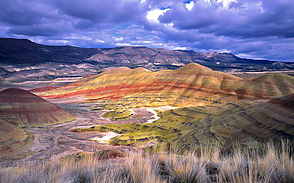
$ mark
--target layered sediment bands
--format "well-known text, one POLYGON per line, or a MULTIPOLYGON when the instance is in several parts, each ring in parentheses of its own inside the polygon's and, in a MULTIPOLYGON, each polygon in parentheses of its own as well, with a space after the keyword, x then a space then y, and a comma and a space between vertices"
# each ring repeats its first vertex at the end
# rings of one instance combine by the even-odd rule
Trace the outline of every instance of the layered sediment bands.
POLYGON ((0 120, 4 121, 19 127, 41 126, 46 125, 65 122, 74 119, 72 115, 68 112, 45 100, 27 91, 19 89, 14 88, 10 88, 0 92, 0 120))
POLYGON ((237 89, 238 97, 239 99, 250 98, 268 98, 274 96, 281 96, 288 95, 294 93, 294 77, 286 74, 280 73, 270 73, 253 80, 249 83, 245 85, 238 90, 237 89))
POLYGON ((127 68, 120 68, 113 71, 106 71, 98 75, 83 79, 70 85, 46 92, 40 93, 41 96, 52 98, 60 98, 76 96, 82 96, 86 100, 113 99, 119 99, 127 97, 152 97, 160 97, 165 101, 169 101, 169 103, 175 103, 178 99, 181 101, 192 98, 203 99, 212 95, 218 98, 229 95, 232 96, 237 94, 233 93, 240 87, 241 87, 243 82, 240 78, 224 73, 214 71, 198 64, 189 64, 177 70, 165 70, 156 72, 152 72, 142 68, 131 69, 127 68))
POLYGON ((31 90, 28 91, 32 92, 43 92, 52 90, 58 88, 56 87, 52 87, 48 86, 50 87, 45 87, 35 88, 31 90))
POLYGON ((233 104, 233 103, 224 105, 225 110, 218 114, 213 116, 207 117, 196 122, 185 124, 194 129, 176 140, 182 144, 191 144, 191 138, 198 142, 205 142, 202 140, 209 139, 221 142, 223 144, 230 144, 236 141, 245 142, 260 141, 262 142, 271 139, 280 140, 284 138, 288 138, 293 139, 294 135, 294 94, 274 99, 268 102, 250 102, 246 101, 233 104))
POLYGON ((10 151, 17 147, 21 146, 26 142, 24 142, 27 138, 28 136, 26 132, 22 129, 15 126, 7 122, 0 120, 0 155, 2 154, 10 151))

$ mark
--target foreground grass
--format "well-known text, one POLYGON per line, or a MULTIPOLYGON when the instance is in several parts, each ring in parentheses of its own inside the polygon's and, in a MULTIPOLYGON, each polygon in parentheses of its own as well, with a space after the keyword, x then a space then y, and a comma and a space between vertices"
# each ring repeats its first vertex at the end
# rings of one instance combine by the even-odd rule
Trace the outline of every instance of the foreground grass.
POLYGON ((261 154, 257 152, 235 149, 231 155, 221 155, 217 146, 203 146, 199 152, 191 152, 180 155, 176 153, 160 153, 148 155, 134 154, 123 158, 108 160, 102 160, 95 157, 87 156, 83 159, 65 160, 55 163, 32 164, 16 168, 2 168, 0 171, 0 182, 11 183, 30 183, 34 182, 55 183, 110 183, 114 182, 119 183, 129 182, 134 183, 178 183, 183 182, 187 183, 226 182, 242 183, 247 182, 263 182, 278 183, 282 182, 287 183, 294 182, 294 164, 290 149, 291 145, 283 143, 279 146, 267 144, 265 151, 261 154))

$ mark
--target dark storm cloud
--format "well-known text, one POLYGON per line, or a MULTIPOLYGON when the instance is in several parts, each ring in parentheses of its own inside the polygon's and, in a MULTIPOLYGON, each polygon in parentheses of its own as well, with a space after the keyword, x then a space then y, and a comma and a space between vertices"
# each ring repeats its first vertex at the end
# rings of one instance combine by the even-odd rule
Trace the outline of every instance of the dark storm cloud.
POLYGON ((140 3, 140 1, 129 1, 113 0, 109 1, 101 0, 73 0, 75 1, 69 0, 54 0, 55 5, 60 9, 60 11, 74 17, 84 19, 90 21, 94 23, 107 22, 124 22, 131 21, 135 22, 141 19, 144 13, 144 8, 140 3))
POLYGON ((78 29, 99 28, 106 26, 111 27, 110 23, 118 23, 131 22, 133 23, 141 21, 144 13, 143 8, 139 1, 127 1, 115 0, 111 1, 97 0, 62 0, 64 1, 56 0, 34 0, 30 1, 26 0, 2 0, 0 3, 0 7, 6 7, 0 13, 0 21, 11 26, 11 30, 7 33, 20 34, 34 36, 38 36, 42 35, 45 36, 54 34, 67 33, 71 31, 75 32, 74 27, 78 29))
POLYGON ((187 11, 183 3, 177 2, 173 8, 160 18, 161 21, 167 23, 173 22, 178 29, 197 29, 205 33, 212 33, 218 35, 246 37, 265 37, 269 36, 290 37, 294 37, 294 4, 293 0, 283 0, 279 1, 271 0, 258 1, 244 0, 233 3, 229 6, 224 8, 222 4, 216 1, 213 1, 208 5, 201 1, 196 1, 195 5, 191 11, 187 11))
POLYGON ((43 44, 68 44, 85 47, 110 47, 128 45, 140 45, 154 47, 162 47, 170 49, 191 49, 208 52, 213 50, 231 52, 241 56, 279 60, 294 61, 294 24, 294 0, 193 0, 194 7, 189 11, 185 5, 190 0, 113 0, 109 1, 103 0, 0 0, 0 36, 9 37, 28 38, 43 44))
POLYGON ((46 17, 46 14, 43 13, 44 8, 46 7, 42 7, 42 4, 38 3, 35 4, 34 2, 19 0, 1 0, 0 3, 1 10, 0 13, 0 17, 1 21, 2 21, 9 24, 17 26, 18 25, 32 25, 32 24, 40 22, 40 18, 38 17, 46 17))

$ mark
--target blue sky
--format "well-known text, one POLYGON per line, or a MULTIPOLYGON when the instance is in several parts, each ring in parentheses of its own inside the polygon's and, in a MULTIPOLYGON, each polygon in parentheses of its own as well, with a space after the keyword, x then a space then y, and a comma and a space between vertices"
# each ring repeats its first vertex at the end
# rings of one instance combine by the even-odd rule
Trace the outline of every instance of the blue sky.
POLYGON ((42 44, 59 45, 72 45, 82 47, 105 47, 128 46, 142 46, 171 49, 192 49, 196 51, 209 52, 213 51, 233 53, 241 57, 287 61, 294 61, 294 0, 196 0, 190 1, 176 0, 172 1, 168 0, 0 0, 0 37, 27 38, 42 44))

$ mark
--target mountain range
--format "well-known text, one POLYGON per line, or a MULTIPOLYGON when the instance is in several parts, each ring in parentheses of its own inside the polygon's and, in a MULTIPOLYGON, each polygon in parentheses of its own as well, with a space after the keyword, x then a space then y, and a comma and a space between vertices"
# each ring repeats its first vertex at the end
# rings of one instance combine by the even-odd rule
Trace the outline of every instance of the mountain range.
POLYGON ((110 67, 126 67, 133 68, 142 67, 149 70, 154 71, 169 69, 173 70, 190 63, 197 63, 217 71, 228 72, 253 72, 288 71, 294 69, 294 63, 264 60, 257 60, 240 58, 230 53, 220 53, 214 52, 208 53, 196 52, 192 50, 167 50, 162 48, 134 47, 98 48, 81 48, 70 46, 50 46, 38 44, 26 39, 0 38, 0 77, 9 81, 18 82, 22 80, 48 80, 60 77, 85 76, 99 73, 110 67))

